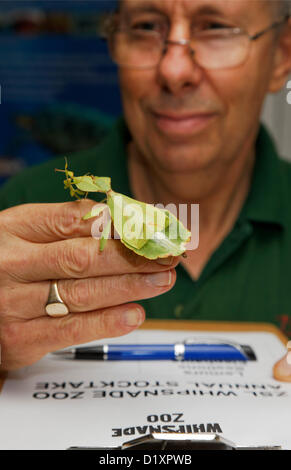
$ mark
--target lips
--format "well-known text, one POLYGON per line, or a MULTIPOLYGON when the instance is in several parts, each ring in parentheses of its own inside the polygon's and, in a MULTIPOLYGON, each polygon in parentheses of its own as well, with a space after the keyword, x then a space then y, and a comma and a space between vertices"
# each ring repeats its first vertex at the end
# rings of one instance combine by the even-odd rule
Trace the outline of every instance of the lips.
POLYGON ((194 113, 181 113, 181 114, 169 112, 164 113, 157 112, 153 112, 153 116, 156 124, 159 130, 164 133, 170 135, 185 136, 197 133, 201 131, 210 124, 210 123, 216 115, 216 113, 205 113, 200 112, 194 113))

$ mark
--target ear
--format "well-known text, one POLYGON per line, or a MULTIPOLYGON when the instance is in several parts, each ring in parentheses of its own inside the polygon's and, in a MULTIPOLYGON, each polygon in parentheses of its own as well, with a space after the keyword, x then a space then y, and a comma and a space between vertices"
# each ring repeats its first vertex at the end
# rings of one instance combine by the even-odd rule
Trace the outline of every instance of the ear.
POLYGON ((291 18, 289 18, 288 22, 284 28, 279 34, 278 38, 276 39, 276 43, 274 55, 273 72, 269 84, 268 91, 271 93, 275 93, 279 91, 285 84, 287 80, 291 70, 291 18))

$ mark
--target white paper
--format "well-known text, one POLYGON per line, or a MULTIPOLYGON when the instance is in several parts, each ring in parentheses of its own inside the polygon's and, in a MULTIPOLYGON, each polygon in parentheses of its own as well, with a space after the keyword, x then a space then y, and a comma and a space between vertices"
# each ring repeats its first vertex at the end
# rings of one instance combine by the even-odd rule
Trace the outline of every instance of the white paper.
MULTIPOLYGON (((259 446, 278 445, 285 449, 291 449, 291 384, 277 381, 272 378, 273 364, 285 354, 285 347, 274 334, 262 332, 211 332, 139 330, 121 338, 109 339, 106 343, 174 343, 192 337, 235 341, 241 344, 249 344, 255 351, 258 361, 240 362, 222 362, 126 361, 120 362, 74 361, 56 358, 50 354, 34 365, 10 374, 0 395, 0 449, 66 449, 73 446, 96 447, 118 446, 127 441, 146 435, 152 431, 169 432, 215 432, 241 446, 259 446)), ((104 340, 89 344, 102 344, 104 340)))

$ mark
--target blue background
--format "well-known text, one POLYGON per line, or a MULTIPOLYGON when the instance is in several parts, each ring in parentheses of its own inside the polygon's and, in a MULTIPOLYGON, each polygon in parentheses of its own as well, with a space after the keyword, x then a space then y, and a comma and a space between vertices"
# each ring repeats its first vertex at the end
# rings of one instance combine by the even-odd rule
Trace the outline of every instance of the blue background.
POLYGON ((51 157, 67 151, 72 151, 96 145, 112 121, 121 111, 116 68, 112 63, 108 55, 106 43, 100 39, 88 23, 103 12, 115 9, 116 2, 109 0, 60 0, 18 1, 0 1, 0 76, 1 94, 0 117, 0 184, 26 166, 40 163, 51 157), (41 32, 33 33, 17 29, 13 18, 31 14, 34 12, 54 15, 60 13, 77 21, 79 29, 65 33, 41 32), (79 27, 84 24, 84 28, 79 27))

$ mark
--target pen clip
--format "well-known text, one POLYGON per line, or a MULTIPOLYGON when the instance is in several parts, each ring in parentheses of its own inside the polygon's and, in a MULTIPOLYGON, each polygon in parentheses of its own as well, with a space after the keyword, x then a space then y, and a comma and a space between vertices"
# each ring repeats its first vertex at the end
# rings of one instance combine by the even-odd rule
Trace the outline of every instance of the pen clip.
POLYGON ((238 343, 234 341, 220 339, 216 338, 202 337, 197 338, 193 337, 188 337, 190 338, 186 338, 183 342, 183 345, 200 344, 202 343, 206 345, 218 344, 222 344, 231 346, 238 350, 241 354, 247 358, 247 356, 246 352, 242 346, 238 343))

